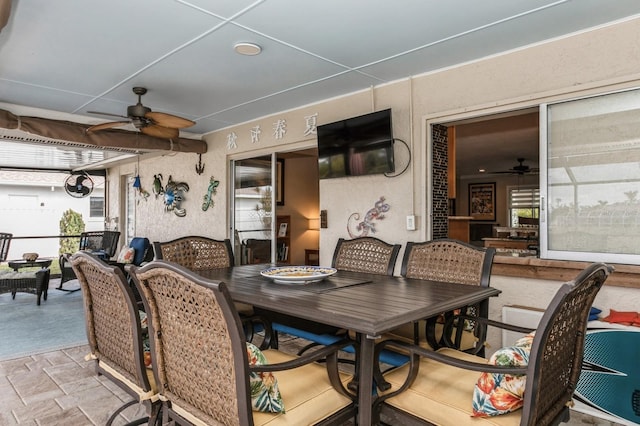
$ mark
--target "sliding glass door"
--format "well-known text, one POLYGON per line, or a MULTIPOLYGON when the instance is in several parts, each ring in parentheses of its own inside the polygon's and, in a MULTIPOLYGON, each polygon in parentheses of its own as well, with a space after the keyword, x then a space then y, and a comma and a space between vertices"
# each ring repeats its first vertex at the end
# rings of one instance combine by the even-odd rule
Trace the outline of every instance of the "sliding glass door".
POLYGON ((231 167, 233 183, 232 195, 233 213, 232 225, 234 252, 236 264, 244 264, 267 263, 274 261, 272 255, 275 251, 275 242, 273 237, 275 229, 275 195, 273 182, 275 181, 275 154, 264 156, 232 161, 231 167))

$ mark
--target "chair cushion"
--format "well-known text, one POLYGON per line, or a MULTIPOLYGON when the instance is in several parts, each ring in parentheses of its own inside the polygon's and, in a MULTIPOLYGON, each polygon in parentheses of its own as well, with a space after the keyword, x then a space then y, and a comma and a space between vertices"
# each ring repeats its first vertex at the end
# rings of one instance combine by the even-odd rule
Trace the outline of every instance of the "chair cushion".
MULTIPOLYGON (((278 388, 278 383, 273 373, 269 372, 251 372, 249 376, 250 384, 252 409, 256 411, 275 413, 284 413, 285 410, 282 398, 278 388)), ((251 343, 247 342, 246 345, 249 365, 264 365, 268 364, 267 360, 261 350, 251 343)))
MULTIPOLYGON (((472 402, 474 417, 496 416, 514 411, 522 407, 526 381, 526 375, 514 375, 494 373, 482 373, 475 386, 472 402)), ((528 365, 531 346, 534 334, 532 333, 518 340, 514 346, 501 348, 494 353, 489 360, 489 364, 504 366, 524 366, 528 365)))
MULTIPOLYGON (((471 418, 473 413, 471 402, 474 386, 478 379, 478 372, 458 368, 422 357, 418 376, 410 388, 395 397, 388 399, 385 403, 435 424, 448 424, 455 425, 464 424, 504 426, 511 425, 515 426, 520 424, 520 412, 514 412, 500 416, 471 418)), ((404 366, 384 374, 385 379, 392 385, 391 390, 395 390, 403 383, 408 371, 409 367, 404 366)), ((475 362, 488 362, 483 358, 447 348, 437 351, 446 355, 475 362)))
POLYGON ((134 258, 135 254, 135 249, 134 249, 130 247, 123 247, 119 253, 117 257, 117 262, 119 263, 128 264, 133 263, 134 258))
POLYGON ((19 271, 7 270, 2 270, 4 271, 0 271, 0 279, 21 279, 36 278, 36 272, 27 271, 17 272, 19 271))
MULTIPOLYGON (((277 375, 281 394, 286 405, 286 413, 267 413, 253 411, 254 426, 264 426, 287 425, 291 426, 315 424, 332 414, 350 405, 351 400, 334 389, 329 380, 325 364, 311 363, 295 369, 277 371, 277 375)), ((270 349, 263 352, 270 364, 278 363, 293 360, 296 356, 283 353, 277 350, 270 349)), ((351 379, 351 375, 340 373, 340 379, 345 386, 351 379)))

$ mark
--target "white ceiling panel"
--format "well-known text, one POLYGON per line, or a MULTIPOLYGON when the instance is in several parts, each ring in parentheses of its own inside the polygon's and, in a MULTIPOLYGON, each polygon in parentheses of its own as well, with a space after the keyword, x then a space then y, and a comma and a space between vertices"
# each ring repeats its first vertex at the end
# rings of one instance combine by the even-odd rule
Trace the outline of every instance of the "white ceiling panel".
POLYGON ((32 107, 50 112, 71 113, 76 121, 90 124, 115 118, 87 113, 91 110, 125 116, 127 106, 137 103, 132 87, 147 87, 142 103, 154 110, 192 119, 197 123, 184 134, 198 135, 325 99, 548 40, 640 14, 639 0, 348 0, 299 1, 281 0, 135 0, 88 1, 84 0, 0 0, 13 3, 8 25, 0 31, 0 102, 10 105, 32 107), (240 57, 232 48, 238 42, 253 42, 263 47, 261 55, 240 57))

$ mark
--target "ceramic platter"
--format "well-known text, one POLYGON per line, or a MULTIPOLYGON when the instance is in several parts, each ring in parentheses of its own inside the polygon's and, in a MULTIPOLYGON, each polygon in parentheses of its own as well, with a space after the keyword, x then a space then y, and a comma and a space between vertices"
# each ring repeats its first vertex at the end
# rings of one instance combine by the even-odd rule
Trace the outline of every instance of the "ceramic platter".
POLYGON ((337 272, 335 268, 312 266, 284 266, 282 267, 271 267, 260 272, 262 276, 272 279, 275 283, 282 284, 292 284, 301 285, 321 281, 337 272))

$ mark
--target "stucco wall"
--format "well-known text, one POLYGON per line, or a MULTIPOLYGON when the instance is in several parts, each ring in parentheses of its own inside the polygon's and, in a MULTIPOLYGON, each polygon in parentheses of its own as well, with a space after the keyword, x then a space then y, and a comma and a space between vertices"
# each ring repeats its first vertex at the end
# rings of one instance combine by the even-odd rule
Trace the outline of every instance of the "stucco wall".
MULTIPOLYGON (((385 108, 393 108, 393 134, 408 143, 413 159, 407 171, 399 177, 387 178, 381 176, 357 177, 319 181, 320 208, 328 211, 328 227, 320 232, 321 264, 329 264, 337 238, 348 236, 346 229, 349 216, 357 212, 362 218, 382 195, 390 207, 383 220, 375 220, 376 236, 386 241, 403 244, 428 238, 426 223, 429 210, 428 123, 451 122, 455 119, 488 114, 537 105, 542 102, 563 99, 640 85, 640 18, 600 29, 445 70, 416 77, 267 117, 206 135, 209 151, 201 158, 208 168, 201 177, 193 171, 198 156, 179 154, 141 161, 140 168, 143 186, 150 191, 153 174, 173 175, 174 179, 187 181, 192 186, 183 205, 188 210, 185 219, 163 212, 162 204, 151 199, 138 205, 137 234, 164 240, 187 234, 200 234, 218 238, 228 237, 228 203, 227 160, 234 158, 246 158, 278 151, 288 151, 315 146, 315 135, 304 136, 306 117, 318 113, 317 123, 321 124, 385 108), (206 212, 200 210, 201 200, 211 174, 221 181, 215 207, 206 212), (274 138, 272 128, 276 120, 286 120, 287 131, 282 139, 274 138), (418 230, 405 231, 405 216, 416 213, 418 230), (251 143, 250 129, 259 124, 262 132, 260 142, 251 143), (227 149, 227 136, 233 132, 237 135, 236 147, 227 149)), ((492 302, 492 317, 496 317, 502 305, 512 303, 546 305, 558 283, 534 282, 515 278, 493 277, 493 285, 504 290, 503 295, 492 302)), ((637 307, 638 290, 606 287, 602 307, 637 307)), ((132 171, 132 166, 124 166, 110 175, 111 193, 115 193, 119 174, 132 171)), ((396 144, 396 155, 404 156, 402 144, 396 144)))

